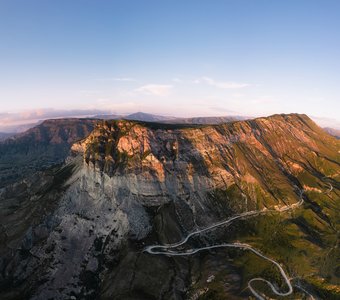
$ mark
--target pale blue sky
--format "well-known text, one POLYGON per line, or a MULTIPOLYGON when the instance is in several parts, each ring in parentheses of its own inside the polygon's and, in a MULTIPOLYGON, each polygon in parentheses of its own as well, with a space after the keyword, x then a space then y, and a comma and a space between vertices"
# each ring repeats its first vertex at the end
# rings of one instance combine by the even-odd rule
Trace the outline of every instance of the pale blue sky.
POLYGON ((64 109, 109 109, 118 113, 139 111, 180 116, 223 115, 234 113, 248 115, 266 115, 276 113, 300 112, 315 116, 339 119, 340 99, 340 1, 318 0, 265 1, 253 0, 218 0, 144 1, 76 0, 0 0, 0 112, 47 108, 64 109))

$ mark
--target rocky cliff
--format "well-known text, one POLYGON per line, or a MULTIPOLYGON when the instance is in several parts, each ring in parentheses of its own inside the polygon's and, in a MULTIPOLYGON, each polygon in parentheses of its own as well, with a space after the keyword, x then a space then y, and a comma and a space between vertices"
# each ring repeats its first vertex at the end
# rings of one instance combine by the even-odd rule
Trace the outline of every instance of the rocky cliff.
MULTIPOLYGON (((290 270, 297 265, 296 260, 303 260, 304 267, 294 271, 302 279, 299 284, 319 295, 337 295, 333 288, 339 281, 337 266, 322 269, 325 263, 332 265, 332 260, 318 262, 319 253, 333 252, 338 240, 339 221, 337 212, 339 207, 340 143, 327 134, 305 115, 290 114, 210 126, 164 124, 127 121, 101 121, 86 138, 72 144, 72 152, 63 166, 54 167, 1 190, 0 199, 1 235, 0 294, 3 299, 137 299, 245 299, 251 294, 244 287, 247 278, 259 272, 266 272, 268 266, 256 263, 256 259, 234 252, 216 251, 185 258, 181 257, 151 256, 141 251, 148 244, 176 242, 187 233, 222 220, 238 213, 266 208, 279 213, 243 221, 227 228, 203 235, 190 241, 193 246, 215 244, 222 241, 241 240, 254 244, 264 252, 278 259, 290 270), (299 201, 303 190, 305 204, 294 213, 280 214, 281 208, 299 201), (254 263, 259 267, 251 270, 254 263)), ((299 290, 294 296, 302 298, 304 294, 299 290)))

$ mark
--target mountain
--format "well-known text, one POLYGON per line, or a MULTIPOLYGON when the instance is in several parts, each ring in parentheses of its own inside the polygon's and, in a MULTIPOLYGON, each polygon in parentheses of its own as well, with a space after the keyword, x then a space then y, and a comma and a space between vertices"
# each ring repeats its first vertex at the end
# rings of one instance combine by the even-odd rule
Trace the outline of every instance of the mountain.
POLYGON ((141 112, 137 112, 126 116, 123 118, 127 120, 132 120, 148 122, 159 122, 171 120, 176 119, 173 117, 164 116, 151 114, 141 112))
POLYGON ((329 128, 331 127, 327 127, 323 128, 327 133, 337 138, 338 139, 340 139, 340 131, 339 129, 329 128))
POLYGON ((4 126, 1 126, 0 130, 4 133, 16 134, 24 132, 31 128, 33 128, 43 122, 41 121, 37 122, 23 124, 20 124, 4 126))
POLYGON ((93 117, 95 118, 107 120, 120 120, 118 119, 130 120, 146 122, 155 122, 173 124, 215 124, 220 124, 235 121, 248 119, 248 117, 238 116, 231 116, 209 117, 204 117, 182 118, 150 114, 148 113, 138 112, 133 114, 125 115, 97 115, 93 117))
MULTIPOLYGON (((59 111, 45 112, 45 114, 41 115, 41 120, 34 119, 34 122, 24 123, 17 124, 18 120, 24 116, 18 115, 11 116, 13 122, 8 122, 8 114, 2 117, 11 125, 1 126, 0 141, 2 140, 1 136, 8 133, 12 135, 25 132, 29 129, 37 126, 46 120, 50 116, 54 116, 59 117, 60 120, 73 118, 74 119, 82 119, 87 118, 103 120, 116 120, 123 119, 150 122, 163 122, 177 124, 175 123, 194 124, 218 124, 233 121, 246 119, 246 117, 238 116, 209 117, 181 118, 157 115, 141 112, 129 114, 106 114, 102 111, 101 114, 94 114, 101 111, 74 110, 69 111, 59 111), (75 115, 78 112, 79 116, 75 115), (64 114, 64 118, 60 118, 63 116, 64 114)), ((38 117, 33 112, 33 116, 38 117)), ((0 120, 1 122, 1 115, 0 120)))
POLYGON ((26 176, 37 170, 43 169, 64 161, 67 156, 72 144, 78 140, 82 139, 88 135, 94 128, 96 120, 88 119, 54 119, 45 121, 38 125, 24 132, 7 139, 0 143, 0 188, 5 185, 18 179, 26 176))
POLYGON ((107 113, 107 111, 95 109, 71 109, 67 110, 59 109, 31 109, 15 112, 6 112, 0 113, 0 132, 11 132, 18 133, 23 132, 42 123, 43 121, 51 119, 55 119, 88 118, 94 116, 94 115, 105 114, 107 113))
MULTIPOLYGON (((326 133, 305 115, 292 114, 212 125, 172 124, 123 120, 101 121, 94 126, 93 120, 86 120, 90 134, 68 134, 61 139, 57 129, 46 139, 35 133, 35 139, 48 141, 47 145, 67 144, 72 151, 63 164, 46 168, 0 190, 0 299, 7 299, 200 299, 248 299, 253 296, 277 298, 280 293, 288 295, 279 299, 307 299, 311 295, 316 299, 339 299, 340 293, 339 251, 340 161, 340 142, 326 133)), ((74 119, 71 128, 85 125, 74 119)), ((52 128, 66 128, 55 124, 52 128)))
POLYGON ((147 122, 154 122, 174 124, 209 124, 211 125, 216 124, 220 124, 234 121, 243 120, 247 119, 249 117, 236 116, 232 116, 210 117, 204 117, 182 118, 150 114, 141 112, 137 112, 126 116, 114 116, 111 118, 108 116, 102 119, 120 119, 140 121, 147 122))
POLYGON ((10 137, 15 135, 15 133, 0 132, 0 141, 2 141, 10 137))
POLYGON ((165 123, 180 124, 206 124, 208 125, 221 124, 236 121, 249 119, 248 117, 238 116, 221 116, 219 117, 203 117, 183 118, 176 118, 172 120, 166 120, 165 123))
POLYGON ((332 128, 339 130, 340 128, 340 121, 336 119, 324 117, 319 117, 311 116, 311 119, 316 122, 319 126, 323 128, 327 127, 332 128))
POLYGON ((117 120, 121 119, 130 120, 140 121, 151 122, 160 122, 174 119, 174 117, 169 117, 141 112, 137 112, 131 114, 125 115, 119 114, 121 115, 116 114, 98 115, 94 116, 94 118, 106 120, 117 120))
POLYGON ((99 115, 94 115, 93 118, 95 119, 108 120, 112 120, 123 119, 124 117, 124 115, 118 114, 97 114, 99 115))

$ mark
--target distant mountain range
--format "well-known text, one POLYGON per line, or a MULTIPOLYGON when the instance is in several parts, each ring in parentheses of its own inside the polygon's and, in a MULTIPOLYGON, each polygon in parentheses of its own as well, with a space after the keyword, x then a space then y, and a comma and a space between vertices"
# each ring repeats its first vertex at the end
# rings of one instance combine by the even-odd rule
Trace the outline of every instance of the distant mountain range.
MULTIPOLYGON (((141 112, 137 112, 130 114, 126 115, 122 114, 100 114, 94 115, 90 117, 91 119, 114 120, 124 119, 127 120, 132 120, 146 122, 156 122, 172 124, 204 124, 208 125, 221 124, 229 122, 251 119, 251 117, 243 116, 239 115, 233 116, 221 116, 201 117, 181 118, 170 116, 164 116, 141 112)), ((25 124, 15 125, 10 126, 6 127, 4 132, 0 132, 0 141, 2 141, 17 134, 25 131, 39 124, 44 121, 37 121, 39 122, 25 124)), ((340 138, 340 130, 334 128, 328 127, 324 127, 324 130, 329 134, 337 138, 340 138)), ((325 119, 315 118, 316 122, 320 121, 323 125, 325 123, 325 119)))
POLYGON ((221 124, 230 122, 243 120, 250 119, 250 117, 236 116, 219 116, 215 117, 203 117, 183 118, 176 118, 169 120, 165 120, 164 123, 179 124, 204 124, 208 125, 221 124))
MULTIPOLYGON (((171 116, 165 116, 152 114, 141 112, 138 112, 130 114, 99 114, 86 117, 71 117, 80 119, 83 118, 101 119, 108 120, 116 120, 120 119, 141 121, 146 122, 164 122, 168 123, 199 124, 217 124, 231 121, 242 120, 246 119, 246 117, 240 116, 233 116, 211 117, 180 118, 171 116)), ((23 132, 27 130, 36 126, 45 120, 39 120, 39 121, 28 123, 15 125, 1 126, 0 140, 2 137, 2 139, 15 134, 23 132)), ((64 118, 57 118, 60 119, 64 119, 71 118, 67 116, 64 118)))
POLYGON ((116 120, 120 119, 140 121, 147 122, 156 122, 174 124, 220 124, 228 122, 248 119, 251 117, 237 116, 228 116, 206 117, 179 118, 178 117, 157 115, 141 112, 131 114, 127 115, 97 115, 93 117, 95 118, 109 120, 116 120))
POLYGON ((323 128, 326 132, 335 137, 338 139, 340 139, 340 130, 338 129, 331 128, 327 127, 323 128))
MULTIPOLYGON (((138 112, 126 115, 122 114, 99 114, 92 116, 86 119, 115 120, 123 119, 128 120, 132 120, 146 122, 155 122, 171 124, 202 124, 209 125, 220 124, 242 120, 251 119, 251 117, 241 116, 222 116, 200 117, 182 118, 170 116, 164 116, 141 112, 138 112)), ((6 130, 4 132, 0 132, 0 142, 5 140, 16 135, 36 126, 43 122, 43 120, 32 123, 8 126, 2 129, 6 130)), ((327 127, 322 128, 329 134, 339 139, 340 139, 340 130, 335 128, 327 127)), ((316 122, 320 121, 323 125, 325 123, 325 119, 317 118, 315 118, 316 122)), ((329 123, 331 120, 326 119, 329 123)), ((81 118, 75 118, 78 119, 83 119, 81 118)))
POLYGON ((94 118, 109 120, 109 119, 114 120, 120 119, 131 120, 141 121, 148 122, 160 122, 172 120, 177 119, 174 117, 164 116, 152 114, 141 112, 131 113, 133 114, 123 115, 116 114, 102 115, 95 115, 94 118))

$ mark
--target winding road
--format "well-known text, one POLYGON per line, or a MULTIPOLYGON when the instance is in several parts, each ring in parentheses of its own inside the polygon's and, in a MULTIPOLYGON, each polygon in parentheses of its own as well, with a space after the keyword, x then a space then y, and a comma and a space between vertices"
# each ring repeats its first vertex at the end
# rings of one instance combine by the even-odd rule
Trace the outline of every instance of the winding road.
POLYGON ((333 189, 333 187, 331 183, 327 183, 329 186, 329 191, 328 189, 327 194, 331 193, 333 189))
POLYGON ((251 279, 248 283, 248 287, 249 289, 255 297, 261 300, 265 300, 264 296, 254 289, 253 283, 261 281, 266 283, 271 289, 276 296, 287 296, 293 293, 293 287, 290 279, 280 264, 274 260, 266 256, 259 251, 248 244, 236 242, 234 243, 225 243, 182 251, 177 251, 173 249, 183 245, 192 237, 200 234, 231 223, 236 220, 255 216, 272 212, 284 212, 298 207, 303 204, 303 189, 300 193, 300 200, 296 203, 275 209, 264 209, 255 211, 251 211, 238 214, 223 221, 214 224, 199 230, 194 231, 190 233, 183 239, 177 243, 160 245, 153 245, 147 246, 143 251, 153 255, 180 256, 188 256, 205 250, 221 248, 236 248, 253 252, 256 255, 268 261, 276 266, 280 272, 288 288, 286 292, 281 292, 269 281, 260 277, 251 279))

